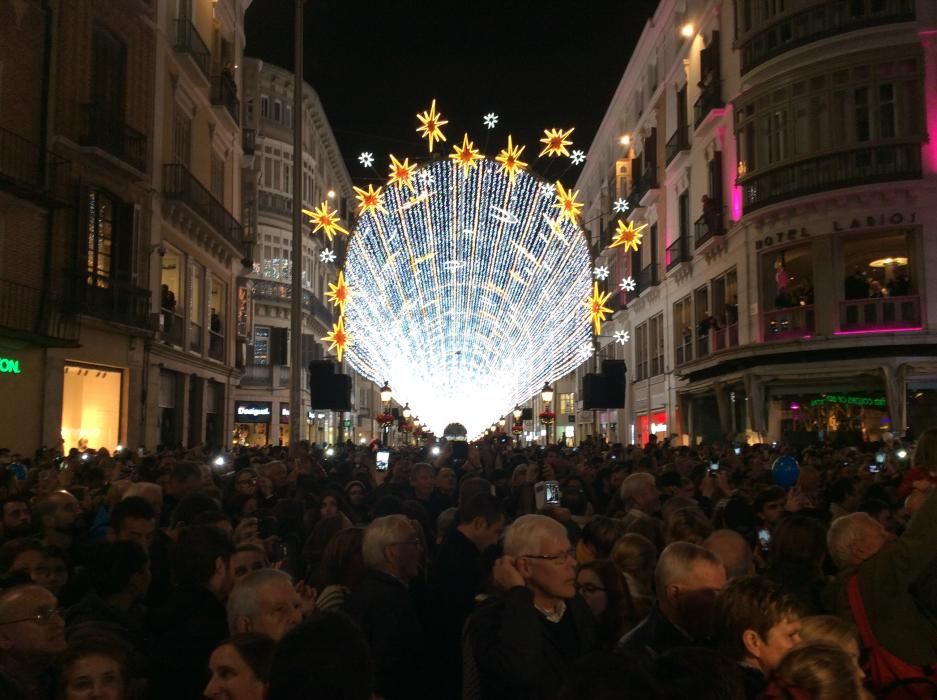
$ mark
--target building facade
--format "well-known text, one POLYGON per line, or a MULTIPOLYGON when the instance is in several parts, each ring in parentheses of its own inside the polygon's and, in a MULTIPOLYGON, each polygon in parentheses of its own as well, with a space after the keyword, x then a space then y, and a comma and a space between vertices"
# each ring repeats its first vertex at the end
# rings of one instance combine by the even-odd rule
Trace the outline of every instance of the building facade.
POLYGON ((622 347, 603 337, 598 360, 618 354, 628 365, 626 408, 583 415, 582 428, 622 442, 646 442, 648 435, 713 440, 732 435, 761 440, 875 439, 885 432, 919 431, 935 419, 934 335, 937 315, 926 313, 937 289, 927 261, 937 254, 929 228, 934 220, 936 150, 929 144, 937 124, 937 20, 933 3, 898 0, 843 3, 821 0, 781 3, 663 1, 646 27, 603 122, 578 185, 592 206, 590 231, 598 264, 610 266, 609 291, 615 291, 618 310, 607 331, 628 330, 631 341, 622 347), (616 218, 626 217, 645 227, 642 246, 635 253, 609 247, 616 218), (627 201, 628 212, 615 217, 613 201, 627 201), (618 288, 624 277, 634 281, 633 293, 618 288))

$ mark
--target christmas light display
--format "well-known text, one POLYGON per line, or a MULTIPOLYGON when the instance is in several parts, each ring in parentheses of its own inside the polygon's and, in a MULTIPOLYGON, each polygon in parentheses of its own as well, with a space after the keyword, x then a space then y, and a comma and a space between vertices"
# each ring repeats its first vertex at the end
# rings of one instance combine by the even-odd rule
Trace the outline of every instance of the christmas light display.
POLYGON ((560 210, 560 216, 574 222, 576 221, 585 203, 577 202, 578 191, 566 190, 560 182, 556 182, 556 187, 557 201, 554 207, 560 210))
POLYGON ((360 164, 365 167, 371 167, 374 162, 374 158, 372 153, 368 152, 362 152, 358 158, 360 164))
POLYGON ((539 155, 540 157, 547 155, 551 157, 566 156, 570 155, 566 147, 574 143, 567 138, 574 132, 574 127, 564 131, 561 129, 546 129, 544 132, 544 137, 539 140, 546 145, 539 155))
POLYGON ((526 168, 528 164, 520 160, 522 154, 526 147, 524 146, 514 146, 512 140, 512 136, 508 134, 508 143, 507 148, 502 150, 495 159, 499 163, 501 163, 503 172, 507 173, 512 184, 517 173, 526 168))
POLYGON ((624 222, 620 220, 617 223, 617 229, 610 247, 611 248, 622 246, 626 252, 630 249, 636 251, 641 244, 643 235, 641 232, 646 227, 646 223, 636 228, 634 221, 624 222))
POLYGON ((413 175, 416 168, 416 164, 411 165, 406 157, 402 163, 392 154, 390 154, 391 163, 388 185, 398 184, 402 187, 408 187, 411 191, 415 192, 415 188, 413 182, 413 175))
POLYGON ((462 167, 465 178, 472 169, 478 167, 478 161, 485 158, 474 146, 474 142, 469 141, 468 134, 465 134, 462 145, 453 147, 454 152, 448 157, 456 162, 462 167))
POLYGON ((636 287, 636 281, 631 277, 629 276, 624 278, 620 281, 619 286, 623 291, 631 292, 635 291, 636 287))
POLYGON ((630 335, 628 331, 619 330, 614 333, 614 339, 617 344, 623 345, 630 341, 630 335))
POLYGON ((604 280, 608 278, 610 271, 607 266, 598 266, 594 268, 593 273, 594 277, 598 280, 604 280))
POLYGON ((608 314, 612 313, 612 309, 605 306, 611 296, 611 292, 603 292, 599 289, 598 282, 594 282, 594 287, 592 296, 586 299, 585 305, 589 311, 589 317, 593 325, 595 331, 595 335, 600 335, 601 331, 601 324, 606 318, 608 314))
POLYGON ((312 211, 305 209, 301 211, 310 217, 310 221, 316 225, 312 233, 316 233, 320 230, 324 230, 330 242, 336 233, 340 233, 347 236, 350 233, 340 225, 339 211, 335 210, 330 211, 328 202, 324 202, 318 207, 312 211))
POLYGON ((498 115, 492 112, 485 115, 483 119, 484 125, 489 129, 495 128, 497 124, 499 119, 498 115))
POLYGON ((628 201, 624 198, 619 198, 615 200, 613 207, 615 213, 625 213, 629 210, 629 205, 628 201))
POLYGON ((339 362, 341 362, 343 357, 343 353, 351 340, 350 336, 346 333, 344 326, 344 316, 341 316, 337 323, 333 324, 332 331, 323 338, 324 341, 330 343, 329 351, 335 350, 339 362))
POLYGON ((367 190, 355 186, 353 188, 356 198, 359 203, 359 213, 362 214, 369 212, 382 211, 386 213, 386 209, 384 208, 382 190, 383 188, 379 187, 375 190, 373 185, 369 185, 367 190))
MULTIPOLYGON (((520 151, 509 142, 513 168, 502 159, 478 159, 467 174, 460 159, 437 161, 421 167, 420 192, 414 197, 402 186, 384 190, 386 211, 375 210, 359 217, 347 252, 344 277, 353 292, 345 304, 342 320, 355 340, 343 348, 353 369, 376 382, 390 379, 396 399, 418 407, 428 427, 440 435, 447 423, 462 422, 470 435, 480 434, 484 428, 581 363, 585 345, 591 346, 591 330, 582 310, 582 301, 590 296, 591 264, 586 237, 576 223, 557 216, 553 198, 542 197, 544 182, 518 166, 520 151)), ((344 327, 334 329, 327 340, 335 344, 338 330, 347 343, 344 327)))
POLYGON ((349 288, 344 279, 344 272, 340 270, 336 284, 328 283, 328 290, 326 294, 327 299, 334 305, 338 307, 341 315, 344 315, 345 305, 349 298, 350 294, 349 288))
POLYGON ((570 158, 571 162, 575 165, 579 165, 583 163, 586 159, 586 155, 584 151, 577 149, 572 151, 570 158))
POLYGON ((436 113, 436 101, 434 99, 429 110, 416 115, 421 124, 417 131, 423 138, 427 138, 430 152, 433 150, 434 140, 446 141, 446 138, 441 129, 443 125, 448 124, 447 120, 442 119, 442 115, 436 113))
POLYGON ((321 262, 326 264, 333 263, 336 259, 336 254, 330 249, 327 248, 322 250, 319 257, 321 262))

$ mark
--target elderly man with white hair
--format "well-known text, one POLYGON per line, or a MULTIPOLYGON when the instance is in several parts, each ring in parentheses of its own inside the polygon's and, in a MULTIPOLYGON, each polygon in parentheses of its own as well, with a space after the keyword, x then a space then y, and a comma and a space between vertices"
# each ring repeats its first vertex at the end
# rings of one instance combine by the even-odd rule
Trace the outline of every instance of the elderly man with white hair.
POLYGON ((254 632, 266 635, 278 642, 285 634, 302 620, 303 612, 303 602, 295 588, 289 575, 285 572, 273 569, 261 569, 248 574, 238 581, 229 595, 226 608, 231 633, 254 632))
POLYGON ((622 482, 620 491, 621 499, 628 511, 637 510, 651 516, 657 515, 660 510, 660 495, 655 478, 652 474, 645 472, 638 472, 630 475, 622 482))
POLYGON ((360 624, 368 640, 375 666, 376 694, 388 700, 417 700, 433 697, 425 667, 425 634, 410 595, 409 584, 418 575, 423 556, 423 541, 409 519, 402 515, 390 515, 375 519, 365 530, 362 548, 364 563, 368 570, 352 591, 344 610, 360 624))
POLYGON ((505 532, 504 554, 494 565, 494 581, 504 594, 487 602, 473 613, 467 627, 465 690, 479 693, 482 700, 549 700, 557 697, 564 672, 575 660, 593 649, 596 637, 594 622, 589 608, 576 592, 576 561, 565 528, 555 520, 542 515, 526 515, 515 521, 505 532))

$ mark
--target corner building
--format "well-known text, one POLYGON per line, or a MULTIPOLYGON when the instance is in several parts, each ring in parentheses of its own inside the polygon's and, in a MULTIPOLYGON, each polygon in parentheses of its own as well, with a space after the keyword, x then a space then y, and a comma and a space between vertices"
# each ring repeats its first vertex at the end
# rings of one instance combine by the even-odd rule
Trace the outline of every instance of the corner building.
POLYGON ((636 291, 617 294, 618 311, 606 332, 628 330, 632 341, 613 348, 604 337, 600 357, 622 353, 629 367, 626 409, 588 414, 592 430, 622 441, 645 442, 650 432, 661 438, 676 434, 686 441, 722 439, 728 432, 767 442, 784 439, 804 444, 878 438, 885 431, 918 433, 937 419, 937 366, 933 357, 937 284, 929 272, 937 252, 934 234, 937 124, 937 10, 933 3, 908 0, 686 3, 663 1, 646 27, 594 143, 578 186, 594 208, 584 219, 599 216, 590 232, 598 262, 611 268, 610 286, 630 275, 636 291), (643 246, 628 255, 610 248, 613 198, 629 202, 628 217, 645 226, 643 246))

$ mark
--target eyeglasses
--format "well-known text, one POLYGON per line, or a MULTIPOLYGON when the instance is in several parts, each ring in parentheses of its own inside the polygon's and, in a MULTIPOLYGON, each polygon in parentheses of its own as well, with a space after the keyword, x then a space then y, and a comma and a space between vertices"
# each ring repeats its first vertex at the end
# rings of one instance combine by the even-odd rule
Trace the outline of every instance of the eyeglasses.
POLYGON ((54 617, 62 618, 62 608, 52 608, 54 609, 42 610, 31 616, 14 620, 0 622, 0 626, 15 624, 22 622, 33 622, 39 625, 50 625, 54 617))
POLYGON ((589 595, 593 594, 597 592, 605 592, 606 588, 589 583, 585 584, 578 584, 577 582, 576 587, 577 591, 589 595))
POLYGON ((575 551, 571 549, 563 553, 552 555, 519 555, 524 558, 548 561, 564 562, 569 559, 575 560, 575 551))
POLYGON ((418 537, 413 537, 409 539, 402 541, 391 543, 391 546, 406 545, 419 546, 423 546, 423 541, 418 537))

